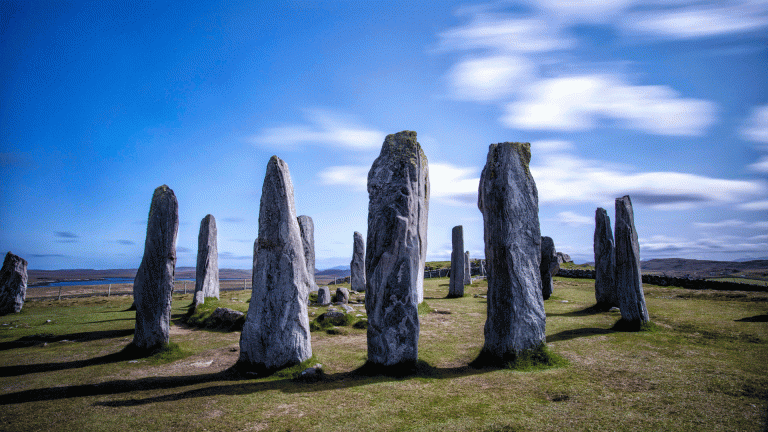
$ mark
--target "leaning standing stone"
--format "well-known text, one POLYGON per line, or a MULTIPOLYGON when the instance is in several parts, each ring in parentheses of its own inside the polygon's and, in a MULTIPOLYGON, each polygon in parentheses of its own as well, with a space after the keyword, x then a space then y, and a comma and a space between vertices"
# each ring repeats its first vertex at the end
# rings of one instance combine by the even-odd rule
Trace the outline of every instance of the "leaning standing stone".
POLYGON ((351 274, 350 281, 352 291, 364 292, 366 283, 365 266, 365 248, 363 239, 361 233, 357 232, 354 232, 353 237, 353 256, 350 264, 351 274))
POLYGON ((134 281, 133 291, 136 310, 134 345, 140 349, 151 350, 168 343, 169 339, 169 325, 176 259, 176 242, 178 227, 178 204, 174 193, 168 186, 164 185, 155 189, 149 213, 144 253, 143 258, 134 281))
POLYGON ((465 269, 463 248, 464 250, 463 235, 463 225, 453 227, 452 232, 452 242, 451 265, 451 269, 449 281, 449 290, 448 297, 463 297, 464 293, 464 275, 465 269))
POLYGON ((482 355, 498 360, 513 358, 522 351, 538 348, 545 340, 545 313, 540 289, 541 283, 539 267, 541 240, 538 216, 538 199, 536 186, 529 170, 530 155, 530 143, 507 143, 490 145, 486 164, 481 175, 479 190, 478 206, 483 215, 486 265, 488 285, 487 300, 487 319, 484 331, 486 337, 482 355))
POLYGON ((27 272, 27 261, 17 256, 10 252, 8 252, 5 257, 3 265, 0 271, 0 315, 5 315, 11 313, 17 313, 21 311, 25 300, 26 295, 28 275, 27 272))
POLYGON ((553 292, 553 285, 552 276, 559 270, 559 266, 553 240, 551 237, 545 236, 541 238, 541 257, 540 270, 542 285, 542 295, 544 300, 548 300, 553 292))
POLYGON ((314 231, 314 226, 312 218, 303 214, 296 219, 299 225, 306 263, 307 270, 310 280, 310 290, 314 290, 318 287, 315 282, 315 254, 314 231))
POLYGON ((597 306, 605 310, 615 306, 619 306, 616 291, 616 268, 614 240, 610 219, 605 209, 601 208, 597 208, 595 214, 595 227, 593 247, 594 251, 595 267, 595 294, 597 306))
POLYGON ((335 299, 336 303, 348 304, 349 302, 349 291, 347 288, 343 287, 338 287, 335 294, 335 299))
POLYGON ((368 316, 367 342, 369 363, 387 366, 406 366, 415 364, 418 357, 419 319, 417 310, 420 299, 419 281, 423 280, 429 188, 427 159, 416 139, 416 132, 404 131, 386 136, 379 156, 374 162, 368 174, 369 205, 366 260, 366 309, 368 316))
POLYGON ((215 218, 209 214, 203 218, 201 222, 198 240, 198 250, 196 272, 196 280, 194 300, 194 304, 203 304, 206 298, 219 298, 219 274, 217 244, 217 231, 215 218))
POLYGON ((240 354, 238 365, 242 368, 260 372, 270 371, 302 362, 312 356, 307 305, 311 281, 307 270, 303 244, 294 206, 293 186, 287 164, 276 156, 272 156, 267 166, 262 192, 259 217, 258 247, 253 279, 253 288, 251 300, 240 340, 240 354))
POLYGON ((645 302, 641 275, 638 236, 634 224, 633 209, 629 195, 615 199, 615 215, 616 219, 615 232, 616 274, 616 281, 618 301, 621 312, 622 319, 632 326, 636 326, 649 321, 649 318, 645 302))

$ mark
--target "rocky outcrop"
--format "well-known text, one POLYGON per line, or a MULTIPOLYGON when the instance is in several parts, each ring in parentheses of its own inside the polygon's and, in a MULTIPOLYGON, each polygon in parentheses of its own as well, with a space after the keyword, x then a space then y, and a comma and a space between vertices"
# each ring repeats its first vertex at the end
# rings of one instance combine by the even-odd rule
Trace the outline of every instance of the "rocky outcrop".
POLYGON ((267 166, 262 192, 259 217, 258 247, 254 271, 252 296, 240 340, 239 368, 258 372, 269 371, 300 363, 312 356, 307 305, 311 281, 308 274, 301 235, 294 205, 293 187, 287 164, 276 156, 272 156, 267 166))
POLYGON ((541 256, 541 239, 538 215, 538 197, 535 183, 529 169, 530 155, 530 143, 507 143, 490 145, 485 167, 482 171, 479 188, 478 206, 483 215, 486 266, 488 286, 487 299, 487 319, 484 331, 486 340, 481 355, 502 361, 514 357, 522 351, 537 348, 545 341, 545 314, 541 292, 540 260, 541 256))
POLYGON ((615 251, 613 234, 610 219, 605 209, 601 208, 597 208, 595 214, 595 228, 593 244, 595 264, 595 296, 598 307, 606 310, 615 306, 619 306, 616 291, 616 270, 615 251))
POLYGON ((616 289, 619 306, 623 320, 632 325, 639 325, 649 321, 642 285, 638 237, 634 224, 633 208, 629 195, 615 199, 615 216, 616 220, 615 231, 616 289))
POLYGON ((423 296, 423 283, 429 191, 428 169, 427 160, 417 140, 415 132, 404 131, 386 137, 379 156, 374 162, 368 174, 369 207, 366 256, 366 309, 368 316, 367 340, 368 344, 368 362, 375 365, 392 366, 403 366, 416 363, 418 355, 419 321, 417 307, 423 296))
POLYGON ((203 218, 201 222, 198 240, 198 250, 196 272, 196 279, 194 299, 195 304, 203 304, 206 298, 219 298, 219 276, 217 242, 217 231, 215 218, 209 214, 203 218))
POLYGON ((547 236, 541 237, 541 254, 540 271, 542 287, 542 295, 544 300, 549 299, 553 292, 553 285, 552 276, 558 273, 559 266, 554 243, 552 238, 547 236))
POLYGON ((26 295, 28 277, 27 270, 27 261, 14 254, 9 251, 5 257, 2 269, 0 269, 0 315, 4 315, 12 313, 18 313, 22 310, 26 295))
POLYGON ((353 254, 350 266, 351 275, 350 280, 351 290, 359 292, 364 292, 366 283, 365 266, 365 250, 364 241, 361 233, 355 231, 353 235, 353 254))
POLYGON ((133 288, 134 302, 136 306, 135 332, 133 344, 140 349, 149 350, 158 348, 168 343, 171 305, 176 261, 176 242, 178 227, 178 204, 174 193, 168 186, 164 185, 155 189, 150 207, 144 253, 143 257, 135 278, 133 288))
POLYGON ((451 270, 449 280, 449 290, 448 297, 456 298, 457 297, 463 297, 464 293, 464 271, 465 273, 464 257, 463 226, 460 225, 453 227, 452 232, 451 270))
POLYGON ((567 254, 560 252, 556 252, 557 256, 558 264, 568 263, 572 263, 573 262, 570 256, 567 254))
POLYGON ((306 263, 306 267, 310 281, 310 290, 316 290, 317 286, 315 282, 315 254, 314 231, 314 224, 312 218, 303 214, 296 219, 299 225, 306 263))

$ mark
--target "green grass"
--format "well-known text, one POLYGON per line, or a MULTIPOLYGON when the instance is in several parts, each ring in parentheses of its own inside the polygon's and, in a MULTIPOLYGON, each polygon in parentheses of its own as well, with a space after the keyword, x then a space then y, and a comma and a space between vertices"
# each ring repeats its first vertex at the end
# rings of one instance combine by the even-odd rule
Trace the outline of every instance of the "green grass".
MULTIPOLYGON (((21 314, 0 317, 0 430, 103 431, 145 430, 364 431, 682 431, 765 431, 768 393, 768 293, 699 291, 644 285, 652 328, 637 332, 615 331, 620 313, 594 310, 594 281, 556 277, 552 299, 545 301, 547 350, 516 356, 515 362, 495 367, 474 368, 469 365, 482 352, 486 302, 484 281, 464 288, 468 296, 447 300, 447 278, 425 280, 426 311, 420 311, 419 361, 406 373, 399 376, 364 370, 367 358, 366 330, 356 328, 364 319, 350 326, 333 326, 342 335, 319 331, 311 333, 314 360, 264 377, 240 376, 229 371, 239 358, 239 332, 191 327, 181 323, 193 296, 173 295, 171 346, 165 354, 132 359, 120 354, 133 338, 134 323, 130 297, 28 301, 21 314), (297 378, 297 374, 316 363, 323 363, 323 373, 314 383, 297 378)), ((224 292, 218 305, 245 311, 250 291, 224 292)), ((311 306, 312 320, 328 308, 311 306)), ((353 304, 358 313, 364 312, 361 304, 353 304)))

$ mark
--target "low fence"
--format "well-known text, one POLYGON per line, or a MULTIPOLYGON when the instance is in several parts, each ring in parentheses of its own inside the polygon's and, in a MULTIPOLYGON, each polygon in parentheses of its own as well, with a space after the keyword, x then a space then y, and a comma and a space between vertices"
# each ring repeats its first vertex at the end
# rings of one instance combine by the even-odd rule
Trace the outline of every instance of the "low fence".
MULTIPOLYGON (((643 283, 661 286, 671 286, 692 289, 726 290, 741 291, 768 291, 768 287, 757 285, 727 281, 673 277, 661 275, 657 275, 643 274, 642 279, 643 283)), ((564 277, 586 279, 595 279, 595 270, 583 269, 565 269, 561 268, 556 275, 564 277)))

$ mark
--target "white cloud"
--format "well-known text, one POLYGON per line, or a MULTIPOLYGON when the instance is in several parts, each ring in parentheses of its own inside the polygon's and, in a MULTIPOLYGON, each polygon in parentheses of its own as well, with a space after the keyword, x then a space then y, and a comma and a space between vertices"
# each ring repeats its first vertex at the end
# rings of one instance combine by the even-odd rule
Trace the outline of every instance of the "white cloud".
POLYGON ((541 140, 537 141, 531 142, 531 149, 533 154, 554 153, 572 150, 575 148, 570 141, 562 140, 541 140))
POLYGON ((747 2, 729 1, 717 5, 695 4, 674 8, 657 9, 631 13, 626 17, 624 25, 627 29, 649 34, 658 37, 667 37, 677 39, 687 39, 707 37, 756 31, 768 26, 768 11, 764 2, 747 2))
POLYGON ((749 165, 748 168, 754 171, 765 173, 768 173, 768 156, 762 156, 757 162, 749 165))
POLYGON ((630 0, 538 0, 531 2, 540 8, 559 19, 571 22, 605 22, 621 12, 634 1, 630 0))
POLYGON ((759 201, 755 201, 743 203, 738 206, 740 209, 747 210, 768 210, 768 200, 763 200, 759 201))
POLYGON ((312 145, 338 147, 354 150, 367 150, 380 147, 385 138, 386 134, 380 131, 360 126, 347 117, 326 110, 306 110, 305 114, 310 124, 302 124, 265 128, 257 135, 250 139, 253 144, 263 146, 277 146, 283 148, 299 148, 305 145, 312 145))
POLYGON ((502 123, 512 128, 567 131, 576 131, 596 128, 600 119, 616 119, 623 127, 661 135, 702 135, 715 119, 715 106, 709 101, 681 98, 678 93, 666 86, 640 86, 629 84, 619 77, 610 75, 583 75, 545 79, 530 87, 523 95, 522 99, 508 104, 506 115, 502 117, 502 123))
POLYGON ((768 105, 763 105, 753 109, 750 116, 741 132, 744 137, 749 140, 760 143, 768 144, 768 105))
POLYGON ((759 238, 751 237, 747 238, 734 236, 727 236, 709 237, 705 239, 689 239, 670 237, 659 235, 655 235, 647 238, 640 238, 638 241, 640 246, 641 254, 649 253, 656 256, 691 256, 700 255, 707 256, 713 253, 734 253, 761 252, 765 251, 768 245, 759 238))
POLYGON ((531 170, 537 185, 540 203, 570 204, 583 202, 611 204, 616 197, 630 195, 633 202, 648 205, 658 209, 672 209, 691 208, 709 205, 736 203, 765 196, 768 186, 761 181, 721 179, 686 173, 670 172, 633 172, 632 167, 621 167, 599 161, 585 159, 564 152, 556 154, 544 154, 539 158, 532 158, 536 163, 531 165, 531 170))
POLYGON ((453 205, 467 205, 476 206, 479 183, 478 169, 472 168, 460 168, 447 163, 429 163, 430 193, 431 197, 453 205))
POLYGON ((335 186, 347 186, 353 189, 363 191, 367 190, 367 177, 370 167, 364 166, 355 166, 348 165, 344 166, 332 166, 327 168, 319 173, 321 184, 335 186))
POLYGON ((461 99, 480 101, 488 101, 507 98, 519 91, 520 87, 527 83, 535 73, 535 65, 529 60, 522 56, 515 56, 506 55, 498 56, 474 58, 461 61, 454 66, 448 74, 455 96, 461 99))
POLYGON ((450 51, 473 50, 488 50, 495 53, 538 53, 565 49, 573 46, 575 41, 560 36, 556 29, 552 28, 545 19, 521 18, 509 15, 482 12, 474 15, 472 21, 461 27, 446 31, 440 34, 442 48, 450 51))
POLYGON ((559 223, 573 227, 580 227, 585 226, 594 225, 595 221, 593 217, 583 216, 570 211, 566 211, 564 212, 560 212, 554 220, 559 223))
POLYGON ((742 226, 746 223, 740 220, 734 219, 727 220, 716 222, 695 222, 693 225, 700 228, 717 228, 734 227, 738 227, 742 226))

